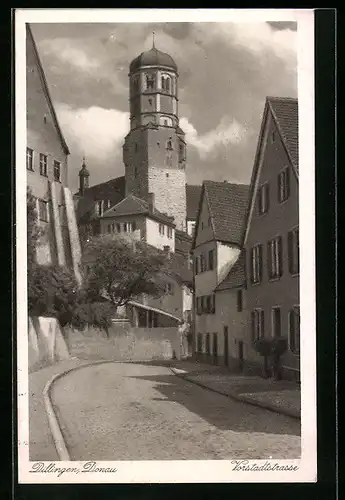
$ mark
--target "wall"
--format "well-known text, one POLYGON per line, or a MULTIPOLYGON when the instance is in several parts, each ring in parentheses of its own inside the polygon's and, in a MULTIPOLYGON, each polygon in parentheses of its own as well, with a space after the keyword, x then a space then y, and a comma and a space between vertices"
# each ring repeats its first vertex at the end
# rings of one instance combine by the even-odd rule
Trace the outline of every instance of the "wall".
POLYGON ((175 231, 172 227, 172 236, 170 239, 167 234, 167 230, 168 226, 164 224, 164 235, 159 233, 159 222, 148 218, 146 218, 145 225, 146 242, 151 245, 162 250, 164 249, 164 246, 169 246, 171 251, 175 253, 175 231))
POLYGON ((83 359, 92 360, 135 361, 165 360, 173 358, 173 351, 179 355, 179 345, 177 327, 163 328, 134 328, 126 326, 124 327, 117 325, 111 328, 109 334, 109 339, 101 332, 92 328, 82 333, 78 331, 68 330, 68 343, 70 355, 83 359))
POLYGON ((228 274, 230 270, 238 258, 241 250, 235 247, 217 242, 216 262, 217 266, 217 284, 221 283, 228 274))
MULTIPOLYGON (((258 196, 255 200, 252 218, 246 241, 247 257, 247 269, 250 269, 250 248, 260 242, 263 246, 263 274, 261 283, 252 285, 248 276, 247 304, 250 311, 257 306, 264 310, 265 320, 265 335, 271 336, 272 321, 271 316, 273 306, 281 306, 282 336, 288 337, 288 314, 293 305, 299 305, 299 276, 292 276, 289 272, 287 254, 287 232, 299 224, 298 203, 298 181, 291 167, 290 174, 290 197, 283 203, 278 203, 277 188, 277 177, 281 169, 291 164, 274 123, 269 121, 266 148, 263 153, 262 165, 259 177, 259 183, 269 182, 270 188, 270 202, 268 214, 258 215, 258 196), (267 241, 279 235, 283 237, 283 275, 278 279, 269 281, 267 266, 267 241), (271 142, 272 132, 275 132, 276 140, 271 142)), ((292 374, 299 370, 299 357, 291 352, 287 352, 282 359, 283 365, 292 368, 292 374)), ((250 335, 250 328, 247 333, 250 335)))
POLYGON ((172 293, 167 293, 158 298, 149 297, 145 297, 144 301, 138 300, 139 301, 146 305, 160 309, 161 309, 175 316, 182 318, 183 314, 183 302, 182 285, 176 280, 172 276, 162 275, 157 278, 164 283, 170 283, 172 287, 172 293))
POLYGON ((125 233, 121 230, 121 236, 125 235, 129 235, 136 239, 140 239, 145 237, 146 231, 146 225, 144 216, 136 215, 131 215, 127 216, 108 217, 100 219, 101 234, 108 234, 108 226, 114 223, 119 223, 123 224, 125 222, 136 222, 136 231, 129 233, 125 233))
POLYGON ((70 357, 66 343, 57 320, 54 318, 39 317, 37 318, 29 318, 28 333, 28 356, 29 372, 31 372, 48 365, 52 364, 70 357))

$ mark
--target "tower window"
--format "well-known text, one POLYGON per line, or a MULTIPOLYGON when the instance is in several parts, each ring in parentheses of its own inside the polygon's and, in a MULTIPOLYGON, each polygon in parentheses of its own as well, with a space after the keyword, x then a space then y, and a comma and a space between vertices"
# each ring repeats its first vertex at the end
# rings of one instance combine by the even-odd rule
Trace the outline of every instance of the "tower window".
POLYGON ((153 90, 155 86, 155 75, 153 74, 147 74, 146 77, 146 86, 147 90, 153 90))
POLYGON ((152 106, 152 100, 151 97, 148 101, 150 106, 152 106))
POLYGON ((169 173, 166 173, 166 177, 168 178, 169 177, 169 173))
POLYGON ((170 92, 170 77, 168 76, 162 76, 161 80, 161 84, 162 90, 167 91, 165 92, 170 92))
POLYGON ((167 142, 166 149, 171 150, 173 149, 173 145, 172 142, 171 137, 170 137, 167 142))

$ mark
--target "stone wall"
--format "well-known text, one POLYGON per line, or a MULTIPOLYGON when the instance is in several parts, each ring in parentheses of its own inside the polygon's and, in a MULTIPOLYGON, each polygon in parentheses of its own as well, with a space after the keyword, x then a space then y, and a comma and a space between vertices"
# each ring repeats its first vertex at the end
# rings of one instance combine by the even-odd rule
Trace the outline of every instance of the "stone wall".
POLYGON ((82 359, 86 359, 92 361, 103 360, 124 361, 136 361, 165 360, 172 359, 175 354, 178 358, 180 351, 177 328, 173 327, 159 328, 133 328, 127 323, 114 325, 109 332, 109 338, 102 332, 93 328, 89 328, 83 332, 76 331, 71 329, 67 331, 67 339, 70 355, 82 359))
POLYGON ((57 362, 69 358, 69 352, 59 324, 56 318, 40 317, 35 318, 29 318, 28 333, 28 358, 29 372, 34 371, 45 366, 56 363, 57 362))

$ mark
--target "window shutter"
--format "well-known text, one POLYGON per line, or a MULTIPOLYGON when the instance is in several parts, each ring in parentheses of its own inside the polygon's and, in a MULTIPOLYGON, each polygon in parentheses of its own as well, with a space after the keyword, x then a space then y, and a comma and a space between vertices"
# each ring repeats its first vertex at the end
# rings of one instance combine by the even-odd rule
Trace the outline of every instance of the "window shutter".
POLYGON ((271 279, 273 274, 272 263, 272 241, 269 241, 267 244, 267 259, 266 257, 267 265, 267 270, 269 279, 271 279))
POLYGON ((261 337, 264 337, 265 336, 265 332, 264 328, 265 328, 264 316, 264 312, 262 309, 260 312, 261 329, 261 337))
POLYGON ((279 202, 283 201, 281 199, 281 181, 282 181, 281 177, 282 177, 280 172, 277 177, 277 198, 278 202, 279 202))
POLYGON ((258 190, 258 194, 257 207, 257 211, 259 215, 262 213, 262 187, 260 186, 258 190))
POLYGON ((286 170, 286 200, 290 195, 290 167, 287 167, 286 170))
POLYGON ((295 232, 295 251, 296 263, 295 270, 298 274, 299 272, 299 228, 297 228, 295 232))
POLYGON ((270 187, 268 183, 266 185, 266 204, 265 211, 267 212, 269 211, 270 203, 270 187))
POLYGON ((256 338, 255 321, 255 315, 256 317, 255 311, 252 311, 251 316, 251 328, 252 340, 253 342, 256 338))
POLYGON ((293 246, 293 233, 294 232, 290 231, 288 233, 288 261, 289 273, 292 274, 293 272, 293 260, 294 255, 293 246))
POLYGON ((261 283, 263 271, 263 247, 261 243, 258 247, 258 256, 259 264, 258 262, 259 272, 259 280, 261 283))
POLYGON ((279 276, 282 276, 283 274, 283 243, 282 238, 283 237, 279 236, 278 241, 278 249, 279 267, 279 276))

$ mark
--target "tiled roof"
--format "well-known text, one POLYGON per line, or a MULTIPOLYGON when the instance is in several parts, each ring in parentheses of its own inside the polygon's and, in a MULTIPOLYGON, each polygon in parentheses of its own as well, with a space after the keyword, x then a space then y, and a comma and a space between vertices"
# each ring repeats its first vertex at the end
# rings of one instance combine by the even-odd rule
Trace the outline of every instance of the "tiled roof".
POLYGON ((121 176, 103 183, 89 187, 84 195, 79 198, 77 208, 77 218, 78 222, 84 222, 93 217, 94 215, 94 205, 97 200, 103 200, 107 199, 114 205, 121 201, 125 196, 125 177, 121 176))
POLYGON ((187 219, 194 220, 196 219, 202 188, 202 186, 200 185, 192 185, 186 184, 186 191, 187 213, 187 219))
MULTIPOLYGON (((99 184, 89 187, 83 196, 79 198, 77 212, 78 221, 83 222, 94 215, 94 205, 97 200, 107 199, 111 201, 112 206, 118 203, 125 198, 125 177, 121 176, 99 184)), ((196 216, 202 187, 197 185, 186 185, 187 219, 196 219, 196 216)))
POLYGON ((191 249, 192 241, 192 237, 185 232, 175 229, 175 252, 186 255, 188 255, 191 249))
POLYGON ((244 230, 244 224, 248 201, 249 186, 242 184, 235 184, 226 182, 204 181, 205 195, 207 199, 212 225, 214 232, 214 238, 219 241, 242 245, 244 230))
POLYGON ((39 55, 35 40, 29 23, 26 23, 26 35, 31 41, 34 53, 43 90, 49 108, 51 113, 54 125, 59 137, 63 148, 66 155, 70 155, 70 152, 60 126, 58 120, 52 100, 45 74, 43 68, 39 55))
POLYGON ((192 266, 189 265, 189 255, 182 255, 178 253, 170 253, 170 259, 168 262, 168 271, 180 279, 183 283, 191 285, 193 281, 193 273, 192 266))
POLYGON ((245 286, 246 282, 245 269, 245 254, 243 250, 239 256, 235 263, 230 270, 228 274, 220 284, 216 287, 216 291, 220 291, 240 287, 245 286))
POLYGON ((137 197, 133 195, 129 195, 118 203, 105 211, 103 215, 104 218, 112 218, 117 216, 132 215, 141 214, 150 216, 153 218, 160 220, 165 223, 174 226, 173 218, 159 211, 155 207, 150 213, 148 202, 137 197))
POLYGON ((298 158, 298 100, 294 98, 268 97, 267 100, 269 104, 276 123, 292 163, 298 172, 298 167, 299 163, 298 158))

